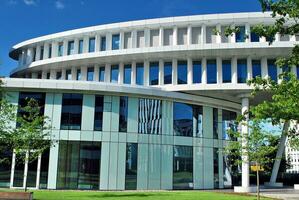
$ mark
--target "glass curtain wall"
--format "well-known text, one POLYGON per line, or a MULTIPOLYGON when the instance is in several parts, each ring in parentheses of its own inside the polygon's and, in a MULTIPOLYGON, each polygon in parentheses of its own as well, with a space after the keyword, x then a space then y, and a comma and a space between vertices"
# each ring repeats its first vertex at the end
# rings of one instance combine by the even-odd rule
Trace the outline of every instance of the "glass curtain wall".
POLYGON ((223 60, 222 63, 222 78, 223 83, 231 83, 231 60, 223 60))
POLYGON ((128 190, 136 190, 137 188, 137 162, 138 156, 137 158, 138 152, 138 144, 136 143, 127 143, 126 150, 126 166, 125 185, 125 189, 128 190))
POLYGON ((193 61, 193 83, 201 83, 202 74, 202 70, 201 61, 193 61))
POLYGON ((157 62, 150 62, 150 75, 149 77, 150 81, 150 85, 158 85, 159 81, 159 63, 157 62))
POLYGON ((126 64, 125 66, 124 64, 124 83, 127 84, 131 84, 131 74, 132 68, 130 64, 126 64))
POLYGON ((128 97, 124 96, 121 96, 120 98, 119 115, 119 132, 127 132, 128 113, 128 97))
POLYGON ((180 84, 187 84, 187 61, 178 61, 177 68, 177 83, 180 84))
POLYGON ((171 84, 172 82, 172 62, 165 62, 164 65, 164 84, 171 84))
POLYGON ((117 65, 112 65, 111 68, 111 77, 110 82, 113 83, 118 83, 119 70, 119 66, 117 65))
POLYGON ((104 96, 98 96, 98 94, 95 98, 95 106, 94 123, 94 130, 97 131, 102 131, 103 121, 103 114, 104 100, 104 96))
POLYGON ((143 63, 137 63, 136 66, 136 84, 139 85, 143 85, 144 83, 144 68, 143 63))
POLYGON ((208 84, 212 84, 217 83, 217 71, 216 60, 207 60, 207 82, 208 84))
POLYGON ((237 113, 235 112, 230 111, 226 110, 222 110, 222 135, 224 140, 234 140, 229 133, 229 130, 237 131, 237 122, 236 124, 237 113))

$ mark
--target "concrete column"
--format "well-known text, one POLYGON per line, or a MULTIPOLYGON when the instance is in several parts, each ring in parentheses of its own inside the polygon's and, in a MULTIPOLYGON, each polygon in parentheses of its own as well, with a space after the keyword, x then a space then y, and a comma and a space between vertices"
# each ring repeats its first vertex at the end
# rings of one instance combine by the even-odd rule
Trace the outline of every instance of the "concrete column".
POLYGON ((67 56, 68 48, 68 41, 69 40, 65 39, 63 41, 63 56, 67 56))
POLYGON ((113 33, 109 32, 107 33, 106 34, 106 50, 111 50, 112 48, 112 34, 113 33))
POLYGON ((192 43, 192 26, 190 25, 188 25, 187 30, 187 45, 191 45, 192 43))
POLYGON ((85 66, 81 66, 81 81, 86 81, 87 79, 87 67, 85 66))
POLYGON ((160 27, 159 32, 159 46, 163 46, 164 36, 164 31, 163 27, 160 27))
POLYGON ((77 80, 77 68, 76 67, 73 67, 71 68, 72 80, 77 80))
POLYGON ((204 58, 202 58, 202 82, 203 84, 207 84, 207 60, 204 56, 204 58))
POLYGON ((47 71, 42 71, 42 79, 47 79, 47 71))
POLYGON ((149 62, 150 61, 146 60, 144 62, 144 84, 145 86, 149 86, 149 62))
POLYGON ((97 82, 99 81, 99 65, 95 65, 94 68, 94 75, 93 80, 97 82))
POLYGON ((50 71, 50 79, 55 80, 56 78, 56 70, 52 69, 50 71))
POLYGON ((79 40, 80 39, 76 38, 74 40, 74 54, 78 54, 79 50, 79 40))
POLYGON ((187 73, 188 71, 187 76, 187 84, 191 85, 193 82, 193 65, 192 58, 188 57, 187 60, 187 73))
MULTIPOLYGON (((247 97, 243 97, 242 100, 242 110, 241 108, 242 115, 245 115, 245 121, 242 122, 241 129, 241 133, 243 137, 242 142, 242 146, 245 148, 247 145, 247 143, 246 139, 243 138, 247 135, 248 135, 248 126, 249 116, 247 112, 249 109, 249 98, 247 97)), ((246 188, 250 186, 249 177, 249 164, 248 157, 246 154, 246 150, 245 152, 243 148, 242 155, 242 187, 245 188, 246 188)))
POLYGON ((66 80, 66 69, 62 69, 61 73, 62 71, 61 76, 61 80, 66 80))
POLYGON ((10 184, 10 188, 14 187, 13 186, 14 177, 15 165, 16 153, 14 149, 13 151, 12 160, 11 165, 11 169, 10 184))
POLYGON ((178 28, 175 26, 173 29, 173 46, 176 46, 177 44, 178 32, 178 28))
POLYGON ((110 82, 110 78, 111 68, 111 64, 108 64, 108 62, 105 66, 105 76, 104 81, 106 82, 110 82))
POLYGON ((33 52, 33 48, 29 48, 27 51, 27 64, 28 64, 32 63, 34 54, 33 52))
POLYGON ((35 60, 36 61, 40 60, 41 48, 39 45, 36 47, 35 60))
POLYGON ((137 46, 137 30, 133 30, 132 33, 132 48, 136 48, 137 46))
POLYGON ((122 30, 120 33, 120 49, 124 49, 124 33, 122 30))
POLYGON ((58 56, 58 42, 54 41, 52 44, 52 51, 51 55, 53 58, 58 56))
POLYGON ((266 42, 266 38, 263 36, 259 38, 259 42, 266 42))
POLYGON ((28 169, 29 155, 29 151, 26 151, 25 160, 24 175, 23 184, 23 186, 24 188, 27 183, 26 182, 28 175, 28 169))
POLYGON ((48 58, 49 54, 49 43, 45 43, 44 46, 43 59, 48 59, 49 57, 48 58))
POLYGON ((275 36, 275 40, 276 42, 280 41, 280 37, 281 37, 279 33, 276 33, 275 36))
POLYGON ((172 62, 172 83, 173 85, 177 85, 177 59, 173 59, 172 62))
POLYGON ((88 36, 84 36, 83 41, 83 53, 88 53, 89 45, 89 37, 88 36))
POLYGON ((100 50, 100 40, 101 36, 98 34, 96 34, 95 37, 95 52, 99 52, 100 50))
POLYGON ((132 63, 131 78, 131 83, 132 85, 136 85, 136 61, 133 61, 132 63))
POLYGON ((253 79, 252 78, 252 59, 249 55, 247 58, 247 80, 253 79))
POLYGON ((237 58, 234 56, 232 59, 232 63, 231 61, 232 67, 232 77, 231 75, 232 79, 232 83, 234 84, 237 84, 237 58))
POLYGON ((251 41, 251 36, 250 25, 251 24, 247 23, 245 25, 245 34, 249 37, 246 37, 245 42, 247 43, 251 41))
POLYGON ((222 77, 222 59, 221 57, 217 57, 216 59, 217 71, 217 84, 221 84, 223 82, 222 77))
POLYGON ((201 43, 204 44, 206 43, 206 25, 204 24, 202 24, 201 29, 201 43))
POLYGON ((49 161, 48 176, 48 180, 47 189, 56 189, 57 178, 58 162, 59 146, 58 142, 54 142, 57 143, 51 147, 50 150, 49 161))
POLYGON ((163 85, 164 83, 164 63, 163 59, 159 59, 159 76, 158 85, 163 85))
POLYGON ((32 80, 33 79, 37 79, 38 77, 38 73, 36 72, 32 72, 31 75, 32 80))
POLYGON ((123 84, 124 82, 124 63, 120 63, 119 66, 118 82, 119 84, 123 84))
POLYGON ((144 31, 145 46, 146 47, 150 47, 150 29, 146 28, 144 31))
POLYGON ((267 58, 266 57, 262 57, 261 62, 261 74, 262 78, 266 78, 268 76, 267 63, 267 58))
POLYGON ((290 40, 291 42, 295 42, 296 40, 296 35, 290 35, 290 40))
MULTIPOLYGON (((217 44, 221 43, 221 34, 219 33, 217 33, 216 38, 216 43, 219 43, 217 44)), ((216 30, 219 31, 221 31, 221 24, 217 24, 216 26, 216 30)))

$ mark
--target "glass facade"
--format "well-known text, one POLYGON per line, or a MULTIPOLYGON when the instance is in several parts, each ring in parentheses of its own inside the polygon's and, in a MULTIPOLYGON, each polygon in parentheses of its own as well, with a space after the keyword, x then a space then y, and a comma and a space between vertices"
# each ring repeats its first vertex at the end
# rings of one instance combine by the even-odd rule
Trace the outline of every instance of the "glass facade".
POLYGON ((81 80, 81 70, 79 69, 77 69, 76 78, 76 80, 81 80))
POLYGON ((120 48, 120 35, 118 34, 113 34, 112 37, 112 50, 116 50, 120 48))
POLYGON ((101 44, 100 49, 101 51, 105 51, 106 49, 106 38, 107 37, 103 36, 101 38, 101 44))
POLYGON ((101 150, 101 142, 65 141, 61 140, 59 143, 58 166, 57 175, 57 189, 72 189, 97 190, 99 189, 100 177, 101 150))
POLYGON ((193 147, 191 146, 179 146, 177 145, 173 147, 173 189, 193 189, 193 147))
POLYGON ((201 83, 202 73, 202 68, 201 61, 193 61, 193 83, 201 83))
POLYGON ((177 83, 180 84, 187 84, 187 61, 178 61, 177 68, 177 83))
POLYGON ((100 67, 99 70, 99 80, 100 82, 104 82, 105 80, 105 67, 100 67))
POLYGON ((144 68, 143 63, 137 63, 136 66, 136 84, 139 85, 143 85, 144 83, 144 68))
POLYGON ((65 79, 66 80, 72 80, 72 75, 71 70, 66 70, 65 79))
POLYGON ((51 44, 49 45, 48 58, 50 58, 52 57, 52 45, 51 44))
POLYGON ((50 149, 48 149, 44 151, 41 157, 41 161, 40 176, 40 188, 43 189, 47 189, 48 176, 49 160, 50 149))
POLYGON ((213 148, 213 156, 214 172, 214 188, 219 188, 219 148, 213 148))
POLYGON ((128 97, 124 96, 121 96, 120 98, 119 115, 119 132, 127 132, 128 113, 128 97))
POLYGON ((125 185, 125 189, 128 190, 136 190, 137 188, 137 162, 138 156, 137 158, 138 152, 138 144, 136 143, 127 143, 126 148, 126 166, 125 185))
POLYGON ((213 108, 213 137, 214 139, 218 139, 218 110, 217 108, 213 108))
POLYGON ((235 27, 239 29, 240 30, 236 32, 236 42, 245 42, 246 36, 245 30, 245 26, 237 26, 239 27, 235 27))
POLYGON ((259 37, 256 33, 252 32, 250 33, 251 41, 252 42, 259 42, 259 37))
POLYGON ((68 55, 73 55, 74 53, 74 41, 69 41, 68 44, 68 55))
MULTIPOLYGON (((10 186, 10 181, 11 167, 11 163, 7 161, 11 161, 12 156, 12 152, 9 150, 1 150, 0 153, 0 159, 3 161, 0 166, 0 187, 3 188, 9 188, 10 186)), ((6 146, 7 144, 0 143, 1 146, 6 146)))
POLYGON ((87 72, 87 81, 93 81, 94 77, 94 68, 92 67, 88 67, 87 72))
POLYGON ((104 96, 95 96, 95 106, 94 123, 94 130, 97 131, 102 131, 103 121, 103 116, 104 100, 104 96))
POLYGON ((161 100, 151 99, 145 99, 141 98, 140 100, 139 98, 138 115, 138 133, 147 134, 153 134, 157 135, 161 134, 162 128, 162 102, 161 100))
POLYGON ((275 63, 275 60, 269 60, 267 61, 268 65, 268 75, 273 81, 277 82, 277 67, 275 63))
POLYGON ((56 80, 61 80, 62 78, 62 73, 60 72, 56 72, 56 80))
POLYGON ((261 61, 259 60, 252 60, 252 77, 255 78, 258 76, 261 77, 261 61))
POLYGON ((79 54, 83 53, 83 40, 79 40, 79 42, 78 46, 79 44, 78 48, 78 52, 79 54))
POLYGON ((208 84, 212 84, 217 83, 217 71, 216 60, 207 60, 207 82, 208 84))
POLYGON ((110 82, 113 83, 118 83, 119 70, 119 66, 117 65, 112 65, 111 68, 111 73, 110 82))
POLYGON ((150 62, 150 70, 149 81, 150 85, 158 85, 159 81, 159 63, 157 62, 150 62))
POLYGON ((222 136, 224 140, 233 140, 228 130, 237 131, 237 122, 236 124, 237 113, 235 112, 230 111, 226 110, 222 110, 222 136))
POLYGON ((296 66, 297 77, 299 80, 299 66, 296 66))
POLYGON ((165 62, 164 65, 164 84, 172 84, 172 62, 165 62))
POLYGON ((237 60, 237 73, 238 83, 246 83, 247 77, 247 61, 244 59, 240 60, 237 60))
POLYGON ((95 52, 95 38, 89 38, 89 52, 95 52))
POLYGON ((61 56, 63 56, 63 49, 64 51, 63 47, 63 43, 59 43, 58 46, 58 54, 59 58, 61 56))
POLYGON ((131 84, 131 76, 132 68, 130 64, 126 64, 125 66, 124 64, 124 83, 127 84, 131 84))
POLYGON ((231 83, 231 60, 223 60, 222 63, 222 82, 225 83, 231 83))
POLYGON ((40 60, 43 60, 44 54, 44 48, 45 47, 41 46, 40 53, 40 60))
POLYGON ((82 107, 83 97, 83 95, 81 94, 74 94, 66 93, 64 94, 63 95, 62 102, 61 121, 61 125, 60 129, 65 130, 81 130, 82 107))

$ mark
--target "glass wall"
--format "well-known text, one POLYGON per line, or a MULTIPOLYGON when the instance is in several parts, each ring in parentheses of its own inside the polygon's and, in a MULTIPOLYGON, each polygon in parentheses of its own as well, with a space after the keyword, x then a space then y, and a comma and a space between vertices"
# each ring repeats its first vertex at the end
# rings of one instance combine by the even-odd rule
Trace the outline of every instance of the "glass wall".
POLYGON ((202 137, 202 119, 203 121, 202 114, 202 106, 193 105, 182 103, 174 102, 173 105, 173 121, 174 135, 181 136, 193 137, 194 134, 196 137, 202 137))
POLYGON ((239 60, 238 58, 237 63, 237 73, 238 83, 246 83, 247 77, 247 61, 244 59, 239 60))
POLYGON ((138 152, 138 144, 136 143, 127 143, 126 150, 126 166, 125 185, 125 189, 128 190, 136 190, 137 188, 137 162, 138 156, 137 158, 138 152))
POLYGON ((207 60, 207 82, 208 84, 212 84, 217 83, 217 71, 216 60, 207 60))
POLYGON ((89 52, 94 52, 95 50, 95 38, 89 38, 89 52))
POLYGON ((111 77, 110 82, 113 83, 118 83, 119 68, 119 66, 117 65, 112 65, 111 68, 111 77))
POLYGON ((223 83, 231 83, 231 60, 222 60, 222 79, 223 83))
POLYGON ((112 37, 112 50, 116 50, 120 48, 120 35, 118 34, 113 34, 112 37))
POLYGON ((267 61, 268 65, 268 76, 273 80, 277 82, 277 67, 275 63, 275 60, 271 60, 273 59, 267 61))
POLYGON ((104 100, 104 96, 100 96, 96 95, 95 98, 95 106, 94 123, 94 130, 97 131, 102 131, 103 119, 103 114, 104 100))
POLYGON ((143 85, 144 83, 144 68, 143 63, 137 63, 136 66, 136 84, 139 85, 143 85))
POLYGON ((128 113, 128 97, 124 96, 121 96, 120 98, 119 115, 119 132, 127 132, 128 113))
POLYGON ((99 189, 100 176, 101 148, 101 142, 65 141, 61 140, 59 143, 58 166, 57 177, 57 189, 76 189, 95 190, 99 189))
POLYGON ((213 108, 213 137, 214 139, 218 139, 218 110, 217 108, 213 108))
POLYGON ((262 77, 261 76, 261 61, 259 60, 252 60, 252 77, 255 78, 258 76, 262 77))
POLYGON ((66 70, 65 79, 68 80, 72 80, 72 75, 71 70, 66 70))
POLYGON ((69 41, 68 44, 68 55, 73 55, 74 53, 74 41, 69 41))
POLYGON ((81 80, 81 69, 77 69, 76 80, 81 80))
POLYGON ((87 81, 93 81, 94 75, 94 67, 88 67, 87 72, 87 81))
POLYGON ((173 147, 173 189, 193 189, 193 147, 191 146, 179 146, 177 145, 173 147))
POLYGON ((299 80, 299 64, 298 66, 296 66, 297 77, 299 80))
POLYGON ((44 51, 44 47, 42 46, 41 45, 40 54, 40 60, 43 60, 44 51))
POLYGON ((201 83, 202 74, 202 70, 201 61, 193 61, 193 83, 201 83))
POLYGON ((237 131, 237 122, 236 124, 237 113, 235 112, 230 111, 226 110, 222 110, 222 133, 223 139, 228 140, 233 140, 233 139, 229 133, 229 130, 237 131))
POLYGON ((48 173, 49 161, 49 157, 50 149, 48 149, 44 151, 41 157, 41 161, 40 176, 40 188, 43 189, 47 189, 48 173))
POLYGON ((78 46, 79 44, 78 48, 78 52, 79 54, 83 53, 83 40, 79 40, 79 42, 78 46))
MULTIPOLYGON (((9 188, 10 184, 11 166, 12 153, 11 150, 5 149, 7 150, 1 150, 0 153, 0 159, 3 161, 0 166, 0 186, 1 188, 6 187, 4 188, 9 188)), ((6 146, 7 144, 0 143, 1 146, 6 146)))
POLYGON ((217 148, 213 148, 213 156, 214 172, 214 188, 219 188, 219 149, 217 148))
POLYGON ((52 56, 52 45, 50 43, 49 47, 48 58, 51 58, 52 56))
POLYGON ((126 64, 125 66, 124 64, 124 83, 127 84, 131 84, 131 74, 132 68, 130 64, 126 64))
POLYGON ((58 54, 59 58, 61 56, 63 56, 63 43, 59 43, 58 46, 58 54))
POLYGON ((101 46, 100 50, 103 51, 107 50, 106 49, 106 38, 107 37, 103 36, 101 38, 101 46))
POLYGON ((82 107, 83 97, 83 95, 81 94, 75 94, 65 93, 62 98, 62 102, 61 121, 61 125, 60 129, 65 130, 81 130, 82 107))
POLYGON ((159 63, 157 62, 150 62, 150 70, 149 81, 150 85, 158 85, 159 79, 159 63))
POLYGON ((187 84, 187 61, 178 61, 177 68, 177 83, 180 84, 187 84))
POLYGON ((138 133, 147 134, 157 134, 155 135, 161 134, 162 128, 162 102, 161 100, 153 99, 145 99, 141 98, 140 100, 139 98, 138 115, 138 133))
POLYGON ((171 84, 172 82, 172 62, 165 62, 164 65, 164 84, 171 84))
POLYGON ((104 82, 105 78, 105 67, 100 67, 99 70, 99 80, 100 82, 104 82))
POLYGON ((246 36, 245 30, 245 26, 237 26, 236 28, 240 30, 236 32, 236 42, 245 42, 246 36))
POLYGON ((56 80, 61 80, 62 78, 62 72, 56 72, 56 80))

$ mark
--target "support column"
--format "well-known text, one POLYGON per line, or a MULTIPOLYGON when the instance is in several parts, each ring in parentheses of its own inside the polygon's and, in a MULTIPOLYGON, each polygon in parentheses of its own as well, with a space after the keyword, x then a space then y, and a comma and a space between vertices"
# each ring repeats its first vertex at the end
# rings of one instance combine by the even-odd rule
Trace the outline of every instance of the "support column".
POLYGON ((136 85, 136 61, 133 61, 132 63, 131 78, 131 83, 132 85, 136 85))
POLYGON ((10 184, 10 188, 14 187, 13 186, 14 177, 15 165, 16 153, 14 149, 13 151, 12 160, 11 165, 11 169, 10 184))
POLYGON ((159 32, 159 46, 163 46, 164 36, 164 34, 163 36, 164 31, 163 27, 160 27, 159 32))
POLYGON ((149 86, 149 62, 150 61, 146 60, 144 62, 144 84, 145 86, 149 86))
POLYGON ((95 52, 99 52, 100 50, 100 38, 101 38, 99 34, 96 34, 95 37, 95 52))
POLYGON ((119 84, 123 84, 124 82, 124 63, 120 63, 119 66, 118 81, 119 84))
POLYGON ((237 58, 234 56, 232 59, 232 73, 231 71, 232 75, 232 82, 233 84, 237 84, 237 58))
POLYGON ((50 71, 50 79, 55 80, 56 78, 56 70, 52 69, 50 71))
POLYGON ((202 59, 202 84, 207 84, 207 61, 205 57, 203 58, 202 59))
POLYGON ((43 59, 48 59, 49 57, 48 58, 49 54, 49 43, 45 43, 44 46, 43 59))
POLYGON ((56 189, 57 178, 58 162, 59 147, 59 143, 58 142, 54 142, 57 143, 51 147, 50 150, 49 159, 48 176, 47 189, 56 189))
POLYGON ((191 45, 192 43, 192 26, 190 25, 188 25, 187 32, 187 45, 191 45))
POLYGON ((26 186, 28 181, 26 182, 28 175, 28 170, 29 156, 29 151, 26 151, 25 160, 24 173, 23 184, 23 188, 25 188, 25 186, 28 187, 26 186))
POLYGON ((124 31, 121 31, 120 34, 120 48, 118 49, 124 49, 124 31))
POLYGON ((51 52, 52 50, 51 57, 53 58, 58 56, 58 42, 54 41, 52 44, 52 45, 51 52))
POLYGON ((173 59, 172 62, 172 83, 173 85, 177 85, 177 59, 173 59))
POLYGON ((193 72, 192 65, 193 67, 192 62, 192 58, 188 57, 187 60, 187 84, 191 85, 193 82, 193 72))
POLYGON ((61 80, 66 80, 66 69, 62 69, 61 72, 61 80))
POLYGON ((112 33, 108 32, 106 35, 106 49, 107 51, 112 49, 112 33))
POLYGON ((157 77, 159 77, 158 81, 158 85, 163 85, 164 83, 164 61, 161 59, 159 59, 159 76, 157 77))
POLYGON ((37 46, 36 49, 35 57, 35 61, 41 60, 40 59, 41 47, 39 46, 37 46))
POLYGON ((41 163, 41 154, 39 154, 38 157, 37 169, 36 182, 36 189, 39 189, 40 185, 40 177, 41 163))
POLYGON ((250 25, 251 24, 247 23, 245 25, 245 34, 249 37, 246 37, 245 42, 248 43, 251 41, 251 36, 250 25))
POLYGON ((42 77, 40 78, 44 79, 47 79, 47 71, 42 71, 42 77))
POLYGON ((217 32, 216 39, 216 43, 219 43, 217 44, 221 43, 221 34, 217 31, 221 31, 221 24, 217 24, 216 27, 217 32))
MULTIPOLYGON (((236 41, 236 35, 234 31, 230 37, 230 43, 235 43, 236 41)), ((231 25, 231 28, 234 29, 235 27, 235 25, 231 25)))
POLYGON ((77 80, 77 71, 76 67, 73 67, 71 68, 72 80, 77 80))
POLYGON ((201 29, 201 43, 204 44, 206 43, 206 25, 204 24, 202 24, 201 29))
POLYGON ((261 74, 262 78, 266 78, 268 76, 267 63, 267 58, 266 57, 262 57, 261 62, 261 74))
POLYGON ((87 67, 86 66, 82 66, 81 69, 81 81, 86 81, 87 79, 87 67))
POLYGON ((137 46, 137 30, 133 30, 132 33, 132 48, 136 48, 137 46))
POLYGON ((252 78, 252 59, 249 55, 249 57, 247 57, 247 80, 253 79, 252 78))
POLYGON ((83 53, 88 53, 89 43, 89 37, 88 36, 84 36, 83 41, 83 53))
POLYGON ((95 65, 94 68, 94 75, 93 80, 97 82, 99 81, 99 65, 95 65))
POLYGON ((217 57, 216 61, 217 65, 217 84, 221 84, 223 82, 222 77, 222 58, 221 57, 217 57))
POLYGON ((150 29, 148 28, 147 27, 144 31, 144 37, 145 43, 145 47, 150 47, 150 29))
POLYGON ((74 40, 74 54, 78 54, 79 52, 79 40, 80 39, 76 38, 74 40))
POLYGON ((65 39, 63 41, 63 56, 67 56, 68 50, 68 41, 69 40, 65 39))
POLYGON ((177 35, 178 31, 178 28, 175 26, 173 30, 173 46, 176 46, 177 45, 177 41, 178 33, 177 35))

